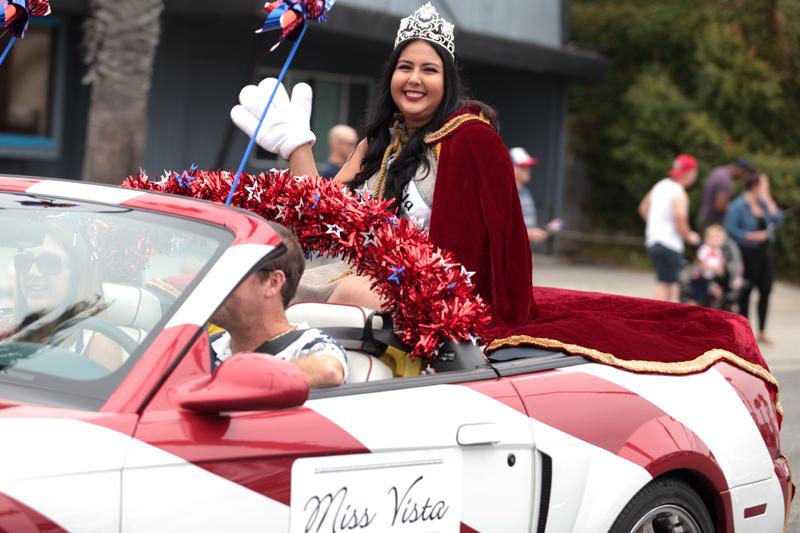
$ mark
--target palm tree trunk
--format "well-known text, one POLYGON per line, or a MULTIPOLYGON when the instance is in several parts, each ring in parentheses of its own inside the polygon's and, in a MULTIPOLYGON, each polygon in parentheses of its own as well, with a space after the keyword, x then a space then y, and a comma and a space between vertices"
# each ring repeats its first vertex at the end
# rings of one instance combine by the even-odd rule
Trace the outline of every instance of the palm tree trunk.
POLYGON ((118 184, 127 176, 135 171, 143 159, 146 139, 148 99, 154 60, 160 34, 160 16, 163 9, 163 0, 90 0, 91 17, 85 28, 85 61, 89 68, 83 82, 92 85, 83 171, 83 179, 97 182, 118 184))

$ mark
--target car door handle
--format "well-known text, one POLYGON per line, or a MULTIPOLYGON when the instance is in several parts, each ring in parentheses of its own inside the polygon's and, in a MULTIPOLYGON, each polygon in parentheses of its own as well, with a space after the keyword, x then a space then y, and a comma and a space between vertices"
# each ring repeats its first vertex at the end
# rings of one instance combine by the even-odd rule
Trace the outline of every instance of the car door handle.
POLYGON ((476 423, 474 424, 465 424, 460 426, 457 433, 457 443, 461 446, 469 446, 497 444, 501 441, 497 424, 493 423, 476 423))

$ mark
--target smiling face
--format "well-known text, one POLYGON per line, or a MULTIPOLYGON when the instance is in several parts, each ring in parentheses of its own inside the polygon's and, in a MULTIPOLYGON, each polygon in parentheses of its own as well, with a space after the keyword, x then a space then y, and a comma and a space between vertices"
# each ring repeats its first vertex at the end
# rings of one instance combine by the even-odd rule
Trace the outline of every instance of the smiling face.
POLYGON ((422 40, 417 40, 407 45, 400 55, 392 76, 390 88, 392 99, 404 118, 407 128, 414 129, 424 126, 430 122, 444 99, 445 83, 444 66, 442 60, 434 49, 432 45, 422 40))
POLYGON ((70 289, 71 267, 66 249, 50 235, 46 235, 41 245, 19 252, 15 261, 15 267, 22 295, 30 311, 39 312, 52 309, 66 302, 70 289))

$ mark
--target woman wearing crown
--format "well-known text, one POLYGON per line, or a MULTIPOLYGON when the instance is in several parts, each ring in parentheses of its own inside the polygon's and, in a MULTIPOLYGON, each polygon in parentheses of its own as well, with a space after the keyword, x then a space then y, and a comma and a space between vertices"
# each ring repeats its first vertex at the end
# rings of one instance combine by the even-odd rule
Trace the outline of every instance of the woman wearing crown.
MULTIPOLYGON (((491 305, 495 324, 511 325, 525 322, 533 315, 534 307, 531 290, 519 290, 532 284, 531 256, 509 154, 495 127, 495 113, 488 106, 465 98, 455 58, 453 28, 429 2, 401 22, 394 51, 387 62, 360 144, 335 179, 353 188, 365 187, 372 193, 395 201, 399 212, 427 228, 434 244, 453 253, 468 270, 475 273, 473 280, 480 295, 491 305)), ((311 89, 306 84, 297 84, 290 99, 280 87, 257 141, 263 147, 288 159, 295 175, 317 175, 311 147, 316 136, 310 131, 311 89)), ((240 104, 231 111, 232 120, 251 136, 265 104, 277 81, 267 78, 258 87, 248 86, 240 93, 240 104)), ((366 279, 351 276, 333 285, 322 295, 332 301, 376 307, 380 304, 366 279)))

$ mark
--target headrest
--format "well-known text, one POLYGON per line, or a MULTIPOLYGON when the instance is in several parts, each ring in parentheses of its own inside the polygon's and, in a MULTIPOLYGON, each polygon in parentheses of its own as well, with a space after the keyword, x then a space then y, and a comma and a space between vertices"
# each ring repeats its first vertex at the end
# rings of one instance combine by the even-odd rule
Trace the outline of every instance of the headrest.
POLYGON ((161 317, 161 306, 157 297, 144 289, 132 286, 106 282, 103 286, 105 300, 108 306, 104 313, 104 318, 119 326, 143 329, 149 332, 154 327, 161 317))
MULTIPOLYGON (((374 311, 370 309, 351 305, 313 302, 301 302, 290 305, 287 309, 286 314, 289 322, 294 324, 304 322, 311 327, 321 328, 330 327, 348 327, 363 328, 369 315, 374 311)), ((377 316, 373 318, 373 328, 378 329, 382 328, 383 322, 382 317, 377 316)))
MULTIPOLYGON (((295 325, 304 323, 311 327, 324 329, 345 327, 356 328, 362 331, 368 318, 373 311, 369 309, 351 305, 313 302, 299 302, 289 306, 286 311, 287 318, 290 323, 295 325)), ((347 349, 360 349, 364 346, 362 340, 349 340, 339 338, 339 342, 347 349)), ((379 316, 373 316, 373 329, 379 329, 383 327, 383 319, 379 316)))

